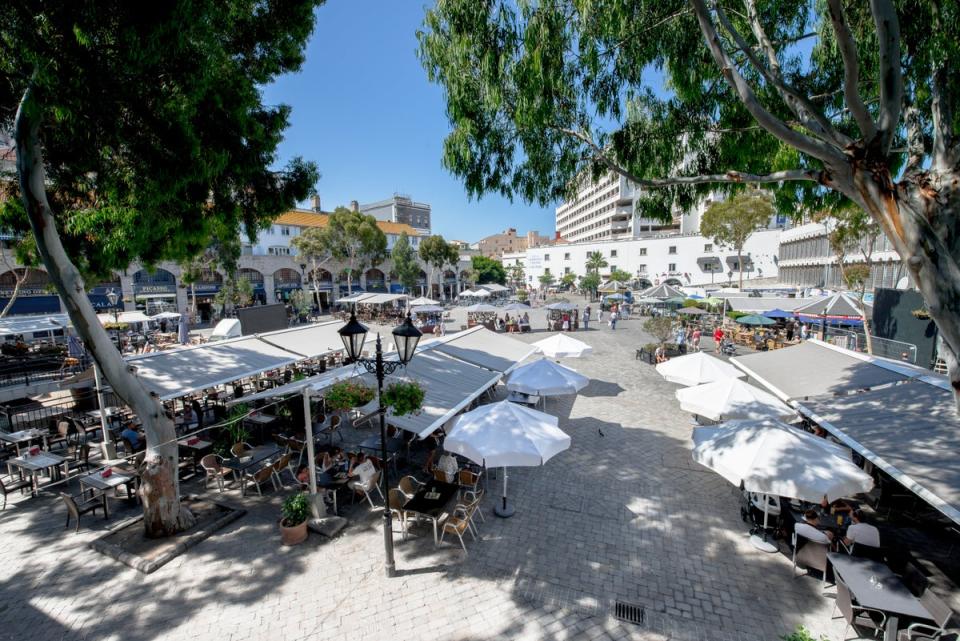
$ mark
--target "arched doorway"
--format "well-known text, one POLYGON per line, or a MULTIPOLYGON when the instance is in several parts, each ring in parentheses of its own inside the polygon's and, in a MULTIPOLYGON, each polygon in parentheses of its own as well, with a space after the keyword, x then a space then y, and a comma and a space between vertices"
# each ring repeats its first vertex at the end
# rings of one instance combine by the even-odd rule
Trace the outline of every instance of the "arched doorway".
POLYGON ((427 275, 425 271, 421 269, 419 272, 417 279, 416 286, 420 296, 426 296, 427 279, 427 275))
POLYGON ((302 289, 302 282, 300 273, 295 270, 288 268, 284 268, 274 272, 274 281, 275 297, 278 302, 285 302, 289 301, 290 295, 294 290, 302 289))
POLYGON ((468 287, 469 283, 469 272, 465 270, 460 272, 460 291, 462 291, 468 287))
POLYGON ((445 297, 450 298, 454 298, 458 295, 457 288, 457 277, 456 272, 449 270, 445 270, 442 277, 442 281, 445 297))
POLYGON ((238 280, 245 279, 250 283, 253 289, 253 298, 254 304, 266 304, 266 294, 264 286, 264 276, 260 271, 250 268, 241 268, 238 272, 237 276, 238 280))
POLYGON ((662 283, 674 287, 681 287, 683 284, 679 279, 675 278, 668 278, 662 283))
POLYGON ((324 268, 317 268, 316 273, 316 278, 314 278, 314 270, 307 275, 307 284, 310 289, 313 290, 315 303, 319 308, 323 312, 327 311, 331 303, 331 299, 333 288, 333 274, 324 268))
POLYGON ((636 280, 637 287, 641 290, 645 290, 650 288, 653 286, 652 282, 645 278, 640 278, 636 280))
POLYGON ((203 268, 198 273, 194 281, 190 286, 192 305, 195 309, 200 323, 212 322, 218 314, 215 303, 215 298, 223 286, 224 278, 220 273, 210 268, 203 268))
POLYGON ((370 268, 365 273, 365 277, 366 283, 365 290, 369 292, 386 292, 386 287, 385 276, 383 272, 376 268, 370 268))
POLYGON ((17 297, 8 313, 9 315, 26 314, 52 314, 59 313, 61 309, 59 296, 55 292, 47 272, 40 269, 15 268, 0 275, 0 309, 4 309, 13 295, 14 290, 17 290, 17 297), (16 284, 22 281, 18 290, 16 284))
POLYGON ((143 311, 149 315, 159 313, 163 311, 177 311, 176 295, 177 281, 173 273, 164 269, 157 268, 151 272, 143 268, 133 274, 133 286, 134 302, 137 309, 143 311))

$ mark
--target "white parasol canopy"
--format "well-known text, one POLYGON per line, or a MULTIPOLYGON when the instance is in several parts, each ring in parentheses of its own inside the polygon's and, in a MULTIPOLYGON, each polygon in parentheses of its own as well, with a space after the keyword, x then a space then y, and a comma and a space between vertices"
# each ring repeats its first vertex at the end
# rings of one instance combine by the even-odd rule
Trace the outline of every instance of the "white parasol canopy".
POLYGON ((485 298, 491 296, 490 292, 486 290, 477 288, 479 289, 474 291, 469 295, 476 297, 485 298))
POLYGON ((486 467, 503 467, 503 482, 502 505, 497 506, 496 513, 505 517, 513 515, 513 508, 507 505, 507 478, 506 467, 521 466, 538 466, 570 447, 571 437, 558 428, 558 418, 505 400, 494 404, 483 405, 460 416, 444 441, 444 450, 464 456, 486 467))
POLYGON ((165 311, 154 315, 150 317, 154 320, 160 320, 179 319, 181 316, 181 314, 174 312, 165 311))
POLYGON ((592 352, 592 347, 581 341, 570 337, 564 333, 559 333, 552 336, 533 343, 539 352, 550 358, 575 357, 579 357, 592 352))
POLYGON ((740 378, 744 376, 743 372, 726 362, 702 352, 695 353, 677 357, 655 366, 657 370, 667 381, 687 386, 692 386, 724 380, 731 378, 740 378))
POLYGON ((774 420, 757 421, 731 421, 717 427, 695 428, 693 436, 693 459, 721 475, 736 486, 743 484, 745 491, 818 502, 825 496, 831 500, 870 491, 874 485, 872 477, 853 463, 847 450, 829 441, 774 420))
POLYGON ((675 394, 682 410, 716 421, 735 419, 759 419, 770 418, 786 420, 796 419, 796 412, 772 394, 755 386, 736 378, 729 378, 722 380, 677 390, 675 394))
POLYGON ((532 308, 528 305, 523 303, 512 303, 507 305, 502 308, 505 311, 531 311, 532 308))
POLYGON ((473 312, 476 313, 488 313, 492 312, 495 313, 499 311, 497 307, 488 304, 482 303, 478 303, 467 307, 463 309, 469 313, 473 312))
POLYGON ((507 383, 507 390, 533 395, 544 396, 550 396, 576 393, 588 385, 590 379, 574 370, 547 359, 540 359, 519 367, 512 372, 507 383))
POLYGON ((426 297, 419 297, 408 301, 408 305, 411 307, 427 305, 438 305, 440 302, 426 297))
POLYGON ((427 313, 441 313, 445 310, 443 308, 437 305, 424 304, 411 307, 410 312, 414 314, 427 313))

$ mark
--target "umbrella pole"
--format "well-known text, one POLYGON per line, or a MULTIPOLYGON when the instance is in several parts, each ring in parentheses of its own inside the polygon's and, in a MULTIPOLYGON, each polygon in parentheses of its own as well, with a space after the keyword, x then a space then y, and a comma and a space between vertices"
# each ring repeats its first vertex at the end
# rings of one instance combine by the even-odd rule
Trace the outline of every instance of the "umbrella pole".
POLYGON ((750 540, 751 544, 757 549, 764 552, 771 553, 779 551, 779 546, 766 540, 766 530, 768 526, 768 518, 769 496, 766 494, 760 494, 764 503, 764 516, 763 527, 764 531, 762 537, 755 534, 751 535, 750 540))
POLYGON ((497 506, 494 511, 497 516, 504 518, 508 518, 514 514, 514 510, 512 506, 508 506, 507 499, 507 486, 508 478, 506 465, 502 468, 503 474, 503 481, 502 504, 497 506))

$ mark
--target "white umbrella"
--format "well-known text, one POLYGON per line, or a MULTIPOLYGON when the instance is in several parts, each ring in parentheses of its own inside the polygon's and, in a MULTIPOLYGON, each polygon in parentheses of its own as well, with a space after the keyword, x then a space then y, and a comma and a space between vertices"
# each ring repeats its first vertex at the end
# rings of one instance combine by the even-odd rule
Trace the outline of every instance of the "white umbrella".
POLYGON ((550 358, 574 357, 578 357, 592 352, 592 347, 581 341, 570 337, 562 333, 558 333, 550 337, 533 343, 539 352, 550 358))
POLYGON ((445 310, 441 307, 436 305, 423 304, 425 305, 420 305, 414 306, 410 308, 411 313, 415 314, 422 313, 441 313, 445 310))
POLYGON ((744 373, 728 363, 719 359, 701 352, 678 357, 656 365, 656 369, 667 381, 687 386, 693 386, 733 378, 743 377, 744 373))
POLYGON ((503 467, 503 484, 502 507, 498 506, 496 513, 501 516, 512 516, 513 508, 507 506, 507 480, 506 467, 521 466, 540 466, 557 454, 569 448, 571 440, 568 434, 559 429, 557 417, 506 401, 483 405, 460 416, 444 441, 444 450, 463 456, 486 467, 503 467))
POLYGON ((715 421, 735 419, 759 419, 770 418, 788 420, 796 418, 796 412, 772 394, 736 378, 728 378, 723 380, 677 390, 675 395, 683 410, 715 421))
POLYGON ((484 297, 488 297, 492 294, 489 291, 481 289, 476 289, 471 295, 475 297, 486 298, 484 297))
POLYGON ((507 305, 502 308, 505 311, 531 311, 532 308, 528 305, 521 303, 512 303, 507 305))
POLYGON ((460 291, 459 297, 470 297, 475 295, 475 292, 469 289, 466 289, 461 292, 460 291))
POLYGON ((465 308, 465 311, 470 312, 497 312, 500 310, 498 308, 492 305, 481 303, 476 304, 472 305, 465 308))
POLYGON ((426 297, 419 297, 409 301, 408 304, 411 307, 427 305, 438 305, 440 302, 426 297))
POLYGON ((589 384, 589 378, 569 368, 548 359, 540 359, 519 367, 510 374, 507 384, 507 390, 533 395, 548 396, 570 394, 578 392, 589 384))
MULTIPOLYGON (((874 480, 850 460, 847 450, 833 443, 777 421, 768 419, 761 421, 732 421, 717 427, 695 428, 693 436, 693 460, 716 472, 738 487, 742 484, 744 491, 764 494, 764 528, 767 522, 767 495, 783 496, 818 503, 824 496, 837 498, 871 491, 874 480)), ((760 549, 775 551, 775 547, 758 539, 752 542, 760 549)))
POLYGON ((175 312, 164 311, 149 317, 155 320, 160 320, 179 319, 181 315, 175 312))

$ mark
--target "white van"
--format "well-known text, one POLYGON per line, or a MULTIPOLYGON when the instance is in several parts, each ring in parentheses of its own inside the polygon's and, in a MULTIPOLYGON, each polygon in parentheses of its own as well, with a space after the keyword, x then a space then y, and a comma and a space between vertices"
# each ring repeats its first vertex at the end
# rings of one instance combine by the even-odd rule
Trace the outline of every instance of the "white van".
POLYGON ((242 336, 241 325, 240 320, 231 318, 232 319, 224 319, 218 322, 209 338, 209 342, 214 342, 242 336))

